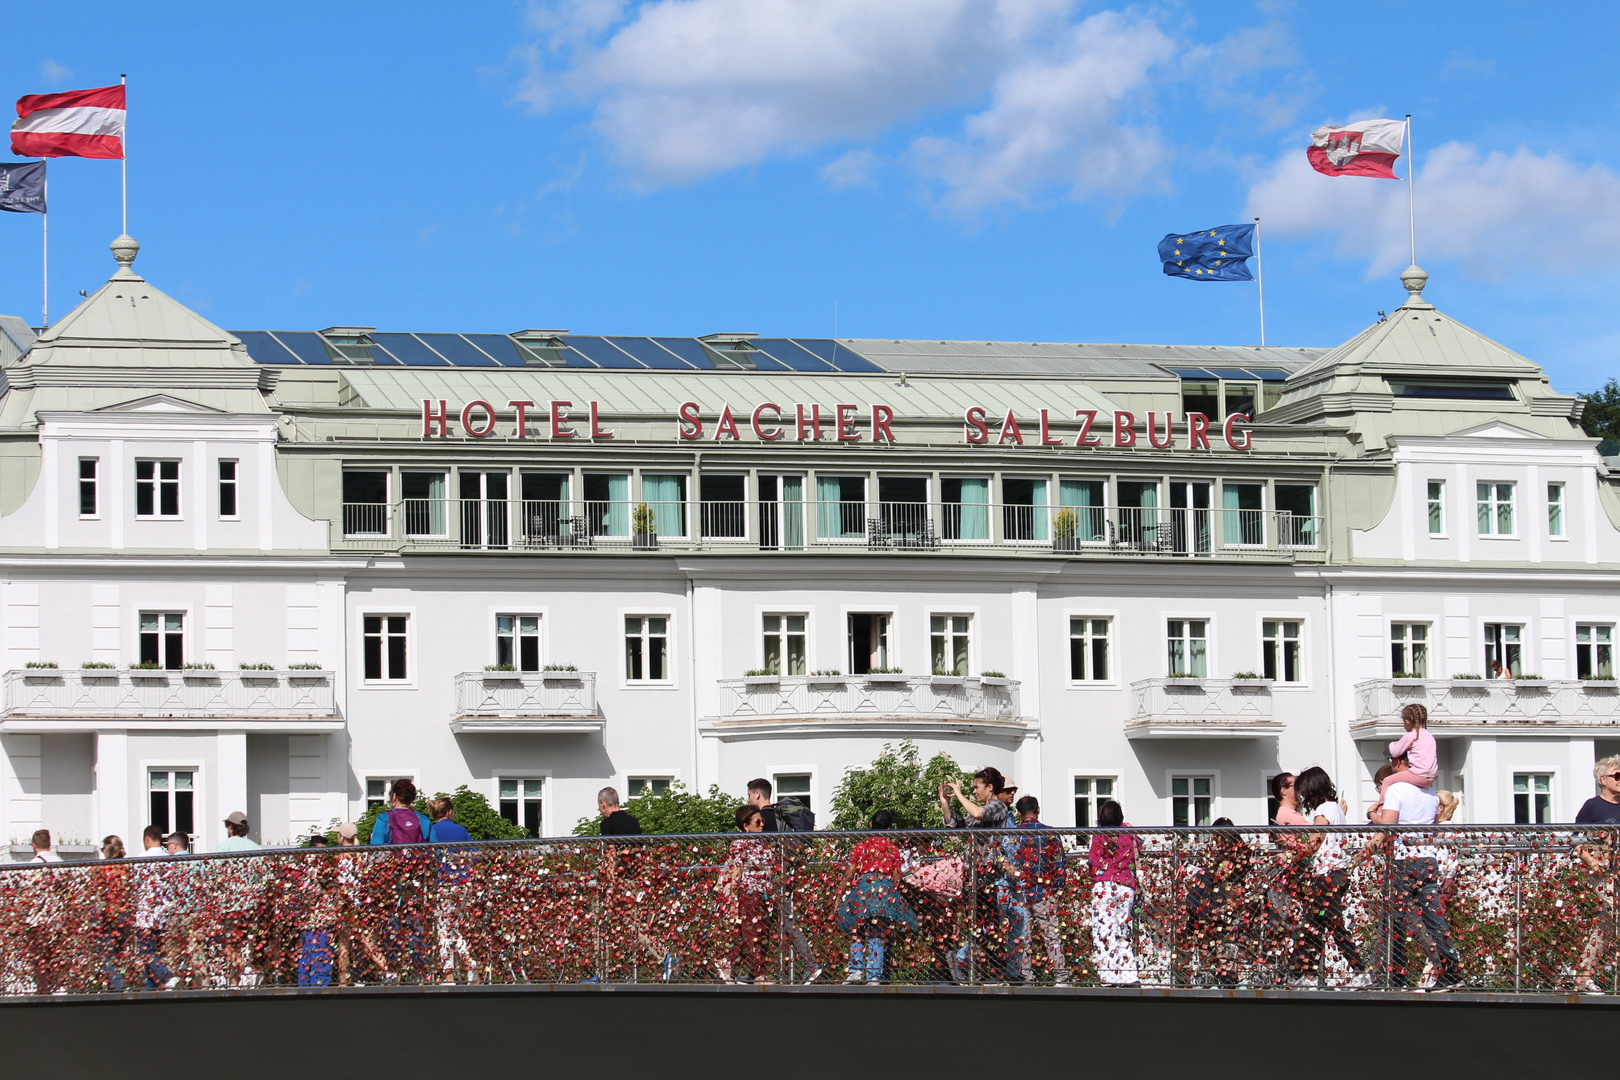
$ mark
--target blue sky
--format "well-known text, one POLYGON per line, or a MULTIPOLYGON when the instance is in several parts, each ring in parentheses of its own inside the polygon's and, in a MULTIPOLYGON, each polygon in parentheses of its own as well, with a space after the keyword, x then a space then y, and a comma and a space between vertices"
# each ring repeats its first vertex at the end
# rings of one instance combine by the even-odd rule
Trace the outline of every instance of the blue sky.
MULTIPOLYGON (((1400 302, 1406 240, 1404 187, 1391 181, 1322 178, 1302 166, 1310 130, 1323 123, 1415 114, 1419 255, 1440 308, 1542 363, 1560 390, 1588 389, 1616 373, 1615 295, 1620 278, 1620 76, 1607 54, 1620 39, 1620 4, 1568 2, 1165 3, 1126 7, 1055 0, 560 0, 552 3, 97 6, 33 5, 8 13, 8 62, 0 72, 0 97, 105 84, 130 73, 130 230, 144 245, 139 268, 156 284, 227 328, 314 329, 336 324, 422 330, 503 331, 540 327, 604 333, 830 335, 840 336, 1253 344, 1258 337, 1254 286, 1166 279, 1153 254, 1162 234, 1263 216, 1269 343, 1335 345, 1400 302)), ((106 279, 118 223, 118 164, 67 158, 51 164, 52 315, 106 279)), ((38 218, 0 214, 0 310, 39 320, 38 218)))

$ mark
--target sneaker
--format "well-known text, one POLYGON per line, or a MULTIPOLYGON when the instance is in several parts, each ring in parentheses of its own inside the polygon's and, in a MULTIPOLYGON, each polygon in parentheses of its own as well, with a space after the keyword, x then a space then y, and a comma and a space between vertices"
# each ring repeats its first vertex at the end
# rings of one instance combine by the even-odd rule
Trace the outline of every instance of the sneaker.
POLYGON ((161 989, 166 990, 173 990, 181 983, 181 977, 177 976, 172 976, 162 985, 161 989))
POLYGON ((864 983, 865 979, 865 973, 861 971, 850 971, 844 980, 844 985, 854 985, 864 983))
POLYGON ((1444 974, 1437 978, 1434 984, 1425 991, 1429 993, 1444 993, 1449 992, 1461 985, 1464 981, 1461 974, 1444 974))
POLYGON ((1362 972, 1353 976, 1346 984, 1346 988, 1355 990, 1372 988, 1377 984, 1374 975, 1370 972, 1362 972))
POLYGON ((1071 984, 1069 980, 1065 978, 1061 978, 1054 981, 1054 986, 1058 988, 1067 988, 1071 986, 1071 984))
POLYGON ((809 972, 803 981, 803 985, 809 985, 815 983, 824 973, 824 969, 820 966, 815 966, 809 972))
POLYGON ((1605 992, 1600 985, 1591 979, 1585 979, 1580 982, 1576 990, 1582 994, 1588 995, 1603 996, 1605 992))
POLYGON ((667 983, 673 981, 680 966, 679 962, 673 953, 666 952, 662 964, 661 981, 667 983))

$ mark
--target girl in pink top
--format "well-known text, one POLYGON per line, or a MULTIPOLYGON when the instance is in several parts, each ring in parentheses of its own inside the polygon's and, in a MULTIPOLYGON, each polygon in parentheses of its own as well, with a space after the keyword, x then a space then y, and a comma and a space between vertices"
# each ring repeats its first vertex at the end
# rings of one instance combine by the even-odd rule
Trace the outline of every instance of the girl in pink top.
POLYGON ((1388 745, 1391 759, 1398 759, 1404 755, 1408 761, 1408 767, 1393 773, 1384 780, 1380 788, 1380 802, 1392 784, 1404 782, 1419 787, 1431 787, 1438 775, 1437 741, 1427 730, 1427 712, 1424 705, 1413 703, 1404 707, 1401 714, 1406 735, 1388 745))

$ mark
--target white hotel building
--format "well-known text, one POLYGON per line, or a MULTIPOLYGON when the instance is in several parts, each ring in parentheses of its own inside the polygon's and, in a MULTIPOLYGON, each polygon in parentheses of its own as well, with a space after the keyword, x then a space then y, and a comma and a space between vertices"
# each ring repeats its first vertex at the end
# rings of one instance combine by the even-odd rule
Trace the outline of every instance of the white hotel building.
POLYGON ((42 824, 70 842, 134 835, 154 821, 216 846, 225 813, 243 808, 267 843, 358 814, 387 781, 409 775, 430 792, 470 784, 541 835, 566 834, 604 783, 631 792, 672 780, 739 793, 756 774, 806 794, 823 817, 842 773, 903 738, 972 767, 994 765, 1042 800, 1051 824, 1085 823, 1109 793, 1139 825, 1266 820, 1265 777, 1319 763, 1362 802, 1402 702, 1426 702, 1441 746, 1442 786, 1462 792, 1467 821, 1568 820, 1591 791, 1593 759, 1620 748, 1613 650, 1620 574, 1620 489, 1577 421, 1582 402, 1553 392, 1538 365, 1446 317, 1422 298, 1423 272, 1407 271, 1405 304, 1336 349, 768 339, 746 334, 669 338, 380 332, 370 327, 224 332, 137 276, 134 241, 120 238, 113 279, 37 339, 17 318, 0 320, 0 649, 0 834, 17 843, 42 824), (1519 678, 1482 680, 1500 663, 1519 678))

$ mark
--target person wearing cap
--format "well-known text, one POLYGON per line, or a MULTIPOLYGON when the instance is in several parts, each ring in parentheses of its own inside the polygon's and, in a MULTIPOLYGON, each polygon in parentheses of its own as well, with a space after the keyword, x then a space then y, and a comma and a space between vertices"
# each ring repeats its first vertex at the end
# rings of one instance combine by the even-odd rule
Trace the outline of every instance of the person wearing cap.
POLYGON ((249 823, 244 811, 233 811, 224 819, 227 835, 217 848, 219 852, 258 850, 261 846, 248 838, 249 823))
POLYGON ((338 837, 338 846, 358 846, 358 827, 356 823, 345 822, 338 825, 335 831, 338 837))

